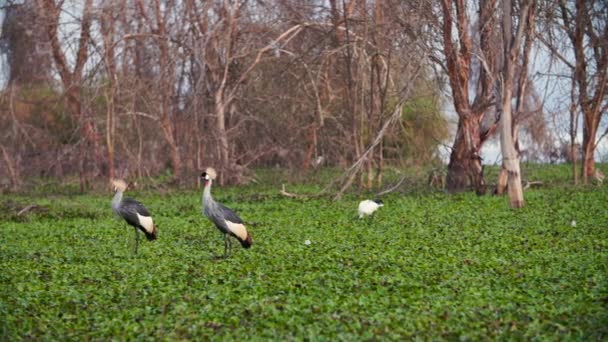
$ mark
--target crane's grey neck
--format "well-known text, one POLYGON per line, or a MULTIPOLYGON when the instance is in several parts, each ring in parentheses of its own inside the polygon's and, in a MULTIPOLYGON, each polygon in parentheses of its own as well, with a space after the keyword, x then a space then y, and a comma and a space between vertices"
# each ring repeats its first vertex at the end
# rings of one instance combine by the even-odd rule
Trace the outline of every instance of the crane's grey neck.
POLYGON ((121 191, 116 191, 116 192, 112 200, 111 206, 114 212, 118 212, 120 205, 122 201, 123 196, 123 192, 121 191))
POLYGON ((211 188, 212 182, 210 179, 206 185, 205 185, 202 197, 203 205, 204 206, 208 205, 212 203, 213 203, 213 199, 211 195, 211 188))
POLYGON ((205 186, 203 191, 202 200, 202 208, 203 214, 209 217, 210 217, 217 213, 217 204, 213 199, 211 195, 211 188, 212 182, 210 179, 207 184, 205 186))

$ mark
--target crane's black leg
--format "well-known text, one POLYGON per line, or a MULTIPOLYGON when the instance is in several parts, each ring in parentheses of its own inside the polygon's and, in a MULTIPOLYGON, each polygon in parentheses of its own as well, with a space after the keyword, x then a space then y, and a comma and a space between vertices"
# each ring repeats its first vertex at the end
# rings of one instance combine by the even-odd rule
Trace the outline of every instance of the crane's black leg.
POLYGON ((135 236, 135 242, 134 253, 136 256, 138 251, 139 235, 136 227, 134 228, 135 236))

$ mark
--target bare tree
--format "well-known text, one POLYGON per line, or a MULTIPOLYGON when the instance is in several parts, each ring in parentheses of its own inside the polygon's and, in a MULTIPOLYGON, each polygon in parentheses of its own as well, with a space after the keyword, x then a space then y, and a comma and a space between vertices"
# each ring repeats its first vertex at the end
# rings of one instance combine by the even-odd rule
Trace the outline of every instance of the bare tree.
POLYGON ((578 95, 577 104, 583 115, 583 151, 582 172, 583 182, 586 183, 595 173, 595 160, 594 156, 597 143, 597 133, 602 115, 608 108, 606 101, 606 96, 608 89, 608 5, 602 1, 594 1, 576 0, 572 9, 571 3, 560 0, 559 7, 564 27, 572 45, 575 59, 573 67, 573 77, 578 95))
POLYGON ((159 70, 158 75, 160 86, 158 96, 160 97, 159 120, 164 138, 170 149, 170 157, 174 180, 179 180, 182 169, 182 163, 180 149, 177 140, 175 128, 175 120, 176 108, 173 107, 174 101, 176 80, 174 60, 170 50, 171 33, 168 27, 168 18, 175 14, 176 6, 175 2, 169 2, 161 6, 160 0, 154 0, 151 5, 151 9, 147 8, 142 0, 137 0, 136 5, 141 17, 148 27, 148 34, 141 36, 127 36, 127 38, 142 38, 148 41, 153 41, 158 49, 158 62, 159 70), (153 16, 147 14, 149 9, 153 16))
POLYGON ((52 51, 54 62, 61 79, 68 106, 75 120, 80 126, 82 135, 89 148, 81 152, 80 170, 82 191, 87 185, 90 166, 84 166, 88 162, 96 169, 97 161, 102 160, 100 138, 95 119, 91 110, 83 108, 82 94, 83 76, 85 65, 88 59, 88 49, 91 38, 90 33, 92 18, 91 14, 92 0, 85 0, 80 21, 80 32, 74 65, 71 68, 64 52, 64 47, 60 40, 58 31, 60 14, 62 9, 63 1, 57 3, 53 0, 36 0, 40 17, 43 21, 46 28, 52 51))
POLYGON ((264 29, 256 29, 255 25, 247 19, 247 1, 227 1, 199 4, 191 1, 187 3, 191 13, 190 17, 193 22, 194 28, 193 32, 201 42, 202 54, 194 54, 195 62, 202 66, 205 71, 204 81, 213 102, 214 127, 210 131, 214 134, 217 144, 218 167, 220 171, 220 185, 228 181, 228 175, 238 182, 242 176, 243 169, 242 165, 238 165, 231 134, 242 120, 230 120, 230 118, 236 119, 237 104, 237 96, 253 71, 265 57, 274 58, 269 54, 280 46, 287 44, 309 24, 303 23, 293 25, 274 36, 269 36, 264 29), (259 37, 268 37, 268 41, 260 41, 259 37))
MULTIPOLYGON (((17 149, 6 136, 1 141, 17 175, 26 161, 35 161, 36 170, 55 169, 59 177, 76 173, 71 167, 77 164, 85 185, 88 171, 105 171, 107 161, 108 176, 124 176, 133 171, 138 177, 153 176, 171 169, 174 179, 187 179, 200 168, 212 164, 220 170, 222 183, 247 181, 251 166, 287 166, 298 175, 313 172, 321 163, 347 169, 337 188, 343 192, 353 184, 365 189, 381 186, 384 167, 431 161, 433 148, 414 133, 432 131, 439 106, 438 96, 441 70, 430 65, 428 55, 443 66, 451 85, 459 126, 450 163, 450 189, 457 192, 472 186, 481 191, 484 185, 479 149, 497 127, 496 78, 500 67, 497 0, 479 1, 479 17, 465 0, 420 1, 298 0, 254 1, 137 0, 96 2, 89 0, 70 8, 71 1, 35 0, 37 15, 61 80, 65 101, 57 101, 53 86, 40 103, 19 106, 20 96, 0 96, 0 108, 17 108, 14 118, 0 118, 0 126, 17 139, 33 134, 26 147, 17 149), (46 145, 59 152, 52 156, 33 155, 46 145), (79 30, 64 20, 69 15, 78 20, 79 30), (42 107, 44 119, 36 121, 34 115, 42 107)), ((518 60, 514 74, 514 98, 526 93, 530 84, 521 80, 518 60)), ((528 111, 515 106, 513 127, 517 131, 519 112, 528 111)))
MULTIPOLYGON (((585 184, 595 175, 595 152, 597 145, 602 138, 597 136, 601 119, 608 108, 606 98, 608 82, 608 27, 608 6, 605 1, 578 1, 548 0, 543 2, 546 9, 542 12, 547 28, 540 40, 550 51, 571 73, 571 88, 570 93, 571 103, 569 107, 570 117, 570 155, 575 156, 576 152, 579 117, 582 113, 583 132, 581 177, 585 184)), ((572 159, 573 167, 574 183, 578 182, 578 176, 576 168, 576 159, 572 159)))
POLYGON ((445 60, 445 68, 449 79, 454 107, 458 115, 458 125, 455 139, 450 157, 446 186, 449 192, 456 192, 466 190, 470 185, 479 193, 485 192, 485 183, 480 152, 482 145, 494 132, 496 128, 496 121, 487 123, 484 118, 489 108, 493 105, 494 97, 495 52, 491 43, 497 25, 495 21, 496 0, 479 0, 479 23, 480 51, 476 54, 473 48, 473 39, 471 29, 470 10, 465 0, 441 0, 442 21, 441 26, 443 53, 445 60), (471 87, 472 77, 471 68, 480 68, 477 87, 471 87), (470 89, 475 89, 475 94, 471 96, 470 89), (457 32, 452 32, 455 26, 457 32))

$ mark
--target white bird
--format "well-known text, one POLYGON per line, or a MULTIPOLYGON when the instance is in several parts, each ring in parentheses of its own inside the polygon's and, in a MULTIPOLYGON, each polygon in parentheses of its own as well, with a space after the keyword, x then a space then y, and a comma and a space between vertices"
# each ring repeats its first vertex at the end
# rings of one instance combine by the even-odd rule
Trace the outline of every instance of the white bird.
POLYGON ((118 215, 125 219, 128 224, 134 227, 135 231, 135 244, 134 253, 137 254, 139 239, 138 229, 143 232, 148 240, 153 240, 157 239, 158 231, 148 210, 139 202, 130 198, 123 198, 123 193, 127 188, 127 184, 122 180, 112 180, 115 193, 111 203, 112 210, 118 215))
POLYGON ((202 197, 203 210, 203 214, 209 218, 224 235, 224 246, 225 244, 224 256, 228 255, 228 249, 232 247, 228 235, 232 236, 238 240, 244 248, 250 248, 253 243, 251 235, 248 232, 243 222, 238 215, 228 208, 213 199, 211 195, 211 186, 217 175, 216 171, 212 168, 207 168, 201 175, 204 185, 204 189, 202 197))
POLYGON ((383 206, 384 205, 382 201, 383 200, 376 199, 374 200, 365 200, 360 202, 359 204, 358 211, 359 217, 360 219, 366 216, 372 215, 378 208, 383 206))

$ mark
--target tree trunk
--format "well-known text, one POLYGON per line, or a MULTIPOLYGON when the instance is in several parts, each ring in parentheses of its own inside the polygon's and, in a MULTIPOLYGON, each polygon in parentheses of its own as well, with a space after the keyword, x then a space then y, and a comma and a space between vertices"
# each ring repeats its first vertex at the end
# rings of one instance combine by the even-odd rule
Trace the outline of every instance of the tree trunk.
POLYGON ((576 148, 577 144, 576 142, 576 138, 578 130, 578 113, 576 107, 576 81, 573 77, 571 88, 571 95, 570 116, 570 154, 572 162, 572 166, 573 178, 574 185, 578 185, 579 179, 578 175, 577 160, 577 156, 578 152, 576 148))
MULTIPOLYGON (((460 0, 442 0, 441 5, 443 17, 442 28, 443 51, 446 61, 446 67, 452 92, 452 99, 459 119, 457 132, 449 162, 446 184, 446 190, 450 193, 466 191, 472 186, 478 194, 484 194, 486 189, 480 152, 482 145, 495 129, 495 124, 481 130, 480 123, 486 111, 492 104, 495 89, 492 85, 491 72, 486 72, 485 68, 481 68, 477 87, 471 88, 471 69, 475 67, 472 62, 472 58, 475 54, 471 35, 468 2, 460 0), (471 89, 476 89, 473 101, 471 101, 471 89)), ((482 4, 479 13, 479 20, 485 24, 480 36, 484 59, 490 71, 492 71, 495 52, 488 43, 492 36, 493 21, 492 16, 495 11, 495 1, 487 1, 482 4)))
POLYGON ((215 106, 217 138, 219 142, 220 164, 219 184, 221 185, 225 184, 226 180, 224 175, 226 170, 230 170, 230 160, 229 141, 225 121, 225 111, 226 105, 223 98, 223 89, 219 89, 215 95, 215 106))
POLYGON ((513 100, 513 89, 516 59, 518 61, 521 42, 531 12, 530 7, 530 2, 526 2, 520 9, 520 20, 515 37, 513 37, 512 26, 512 4, 511 0, 502 0, 503 14, 502 26, 504 62, 501 75, 501 100, 500 133, 501 151, 503 159, 501 174, 504 180, 505 172, 507 179, 507 190, 511 208, 521 208, 524 204, 523 192, 521 180, 519 157, 515 147, 515 137, 517 133, 513 126, 512 104, 513 100))
POLYGON ((595 161, 594 157, 595 149, 595 143, 597 132, 597 126, 594 121, 589 123, 585 123, 583 131, 583 144, 582 148, 583 150, 582 171, 583 183, 586 184, 588 183, 590 179, 593 179, 595 171, 595 161))
POLYGON ((16 191, 20 188, 21 184, 21 180, 20 179, 18 170, 13 159, 10 155, 6 150, 4 146, 0 144, 0 150, 2 151, 3 157, 9 173, 11 180, 11 190, 16 191))
POLYGON ((316 147, 317 149, 316 142, 316 124, 312 123, 308 128, 306 134, 306 146, 307 144, 306 151, 302 163, 302 170, 306 170, 310 169, 311 165, 313 165, 313 158, 316 157, 316 147))
POLYGON ((108 80, 108 84, 105 92, 105 96, 107 104, 106 119, 106 135, 107 157, 108 166, 107 173, 109 180, 115 179, 114 150, 115 126, 115 121, 117 86, 116 82, 117 78, 116 68, 115 43, 115 36, 112 7, 107 7, 102 10, 103 15, 101 21, 101 27, 104 50, 104 59, 108 80))
POLYGON ((503 160, 501 172, 501 176, 504 182, 505 173, 506 175, 507 190, 511 208, 521 208, 524 204, 523 191, 521 183, 521 178, 519 157, 514 146, 512 124, 512 83, 503 85, 502 113, 501 116, 500 130, 501 152, 503 156, 503 160))
POLYGON ((114 151, 114 141, 115 123, 114 119, 115 115, 115 102, 114 104, 115 96, 114 91, 115 91, 113 83, 111 84, 106 96, 108 103, 107 113, 106 120, 106 141, 107 147, 108 169, 108 177, 110 180, 115 178, 114 151))
POLYGON ((446 184, 446 188, 449 193, 453 193, 467 191, 472 186, 475 190, 477 194, 485 194, 486 187, 481 160, 479 153, 481 146, 481 142, 479 130, 479 124, 475 117, 468 116, 464 116, 459 120, 456 138, 453 146, 449 164, 446 184))
POLYGON ((53 79, 52 72, 52 60, 48 58, 48 45, 42 44, 45 40, 47 29, 42 21, 37 20, 35 1, 5 1, 0 2, 5 5, 4 9, 4 19, 0 28, 1 35, 6 45, 6 64, 8 73, 4 73, 9 85, 32 85, 45 84, 53 79))
POLYGON ((162 125, 165 139, 169 145, 170 149, 171 166, 173 173, 173 179, 178 180, 181 175, 181 171, 182 167, 181 157, 179 147, 175 139, 173 132, 173 123, 169 118, 169 114, 162 114, 162 125))
POLYGON ((501 167, 498 178, 497 185, 495 192, 496 195, 504 195, 507 189, 508 180, 508 176, 507 169, 503 167, 501 167))
MULTIPOLYGON (((102 155, 100 147, 100 137, 98 133, 96 124, 90 112, 83 109, 80 94, 80 86, 74 85, 67 90, 66 95, 68 108, 70 108, 70 112, 77 118, 77 122, 81 123, 81 131, 88 151, 85 151, 81 158, 93 161, 93 165, 96 167, 98 161, 102 160, 102 155)), ((85 165, 86 169, 90 169, 91 168, 85 165)), ((86 172, 88 175, 90 172, 86 172)))

